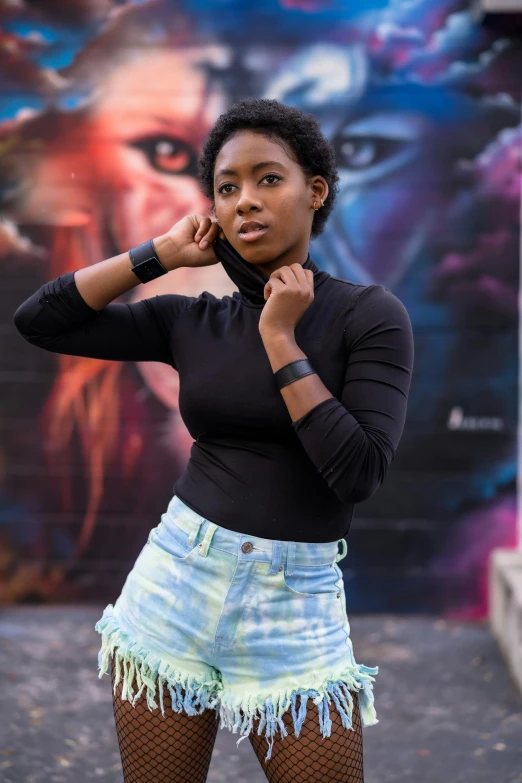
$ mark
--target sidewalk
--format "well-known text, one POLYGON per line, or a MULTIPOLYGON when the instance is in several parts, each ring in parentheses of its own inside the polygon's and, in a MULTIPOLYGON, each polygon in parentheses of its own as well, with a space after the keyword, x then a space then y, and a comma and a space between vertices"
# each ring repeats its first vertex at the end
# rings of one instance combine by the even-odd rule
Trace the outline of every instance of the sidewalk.
MULTIPOLYGON (((365 783, 522 783, 522 700, 516 692, 487 625, 467 625, 429 618, 380 616, 351 616, 351 632, 357 662, 381 667, 375 683, 376 708, 380 723, 364 730, 365 783)), ((82 783, 93 780, 119 783, 123 781, 112 707, 109 677, 97 678, 98 635, 93 629, 103 607, 21 607, 0 609, 0 676, 4 684, 0 709, 0 780, 4 783, 82 783)), ((236 746, 238 735, 219 729, 207 783, 264 783, 266 779, 247 739, 236 746)))

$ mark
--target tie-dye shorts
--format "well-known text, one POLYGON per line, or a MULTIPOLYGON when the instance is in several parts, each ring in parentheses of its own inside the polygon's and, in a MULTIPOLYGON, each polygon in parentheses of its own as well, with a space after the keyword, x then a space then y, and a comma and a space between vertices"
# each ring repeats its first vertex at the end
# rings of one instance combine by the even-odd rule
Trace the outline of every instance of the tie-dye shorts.
POLYGON ((254 730, 268 740, 267 761, 271 756, 275 732, 279 729, 282 738, 288 734, 281 716, 290 709, 297 737, 306 716, 309 697, 316 706, 322 737, 331 735, 330 705, 339 711, 344 728, 352 729, 353 693, 357 693, 363 727, 377 723, 372 684, 379 669, 354 662, 342 572, 337 563, 346 555, 346 542, 342 538, 343 554, 338 553, 338 542, 312 543, 272 540, 231 531, 199 515, 174 494, 158 526, 152 529, 114 605, 108 604, 95 628, 103 638, 98 657, 99 677, 108 672, 110 656, 116 668, 114 691, 123 676, 122 697, 134 704, 143 692, 150 710, 163 709, 163 684, 168 688, 174 711, 197 714, 208 708, 218 711, 221 726, 241 735, 238 743, 254 730), (134 678, 138 689, 132 693, 134 678))

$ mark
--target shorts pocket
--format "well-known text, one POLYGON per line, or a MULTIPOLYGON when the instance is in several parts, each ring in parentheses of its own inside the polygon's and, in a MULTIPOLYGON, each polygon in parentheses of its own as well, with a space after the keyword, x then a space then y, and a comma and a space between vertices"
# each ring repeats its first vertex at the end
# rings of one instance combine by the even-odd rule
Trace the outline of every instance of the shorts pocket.
POLYGON ((294 565, 292 574, 288 574, 285 567, 283 571, 283 584, 286 589, 293 594, 308 598, 319 598, 328 596, 340 599, 343 586, 342 572, 337 564, 326 564, 319 566, 302 566, 294 565))
POLYGON ((146 546, 152 548, 157 554, 162 555, 172 560, 182 561, 187 559, 192 552, 197 549, 198 545, 189 541, 190 534, 177 525, 169 521, 168 528, 163 520, 158 526, 150 531, 146 546))

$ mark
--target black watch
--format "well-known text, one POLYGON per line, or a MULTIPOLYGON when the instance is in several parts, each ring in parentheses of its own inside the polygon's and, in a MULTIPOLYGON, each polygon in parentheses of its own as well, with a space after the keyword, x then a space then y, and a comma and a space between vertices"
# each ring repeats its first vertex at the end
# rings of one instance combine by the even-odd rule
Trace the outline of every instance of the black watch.
POLYGON ((132 264, 132 270, 143 284, 169 272, 162 264, 156 253, 152 239, 147 241, 129 250, 129 254, 132 264))

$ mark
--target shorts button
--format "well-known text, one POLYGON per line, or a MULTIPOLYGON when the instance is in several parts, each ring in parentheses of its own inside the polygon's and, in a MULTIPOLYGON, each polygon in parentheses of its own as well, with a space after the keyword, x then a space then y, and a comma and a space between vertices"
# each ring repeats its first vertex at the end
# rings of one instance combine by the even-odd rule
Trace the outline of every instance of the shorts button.
POLYGON ((337 592, 337 596, 339 599, 341 594, 339 592, 338 594, 337 592))
POLYGON ((242 551, 245 553, 250 553, 253 549, 254 548, 252 543, 248 541, 244 542, 241 546, 242 551))
POLYGON ((279 569, 280 572, 283 571, 283 565, 281 565, 280 564, 279 569))

